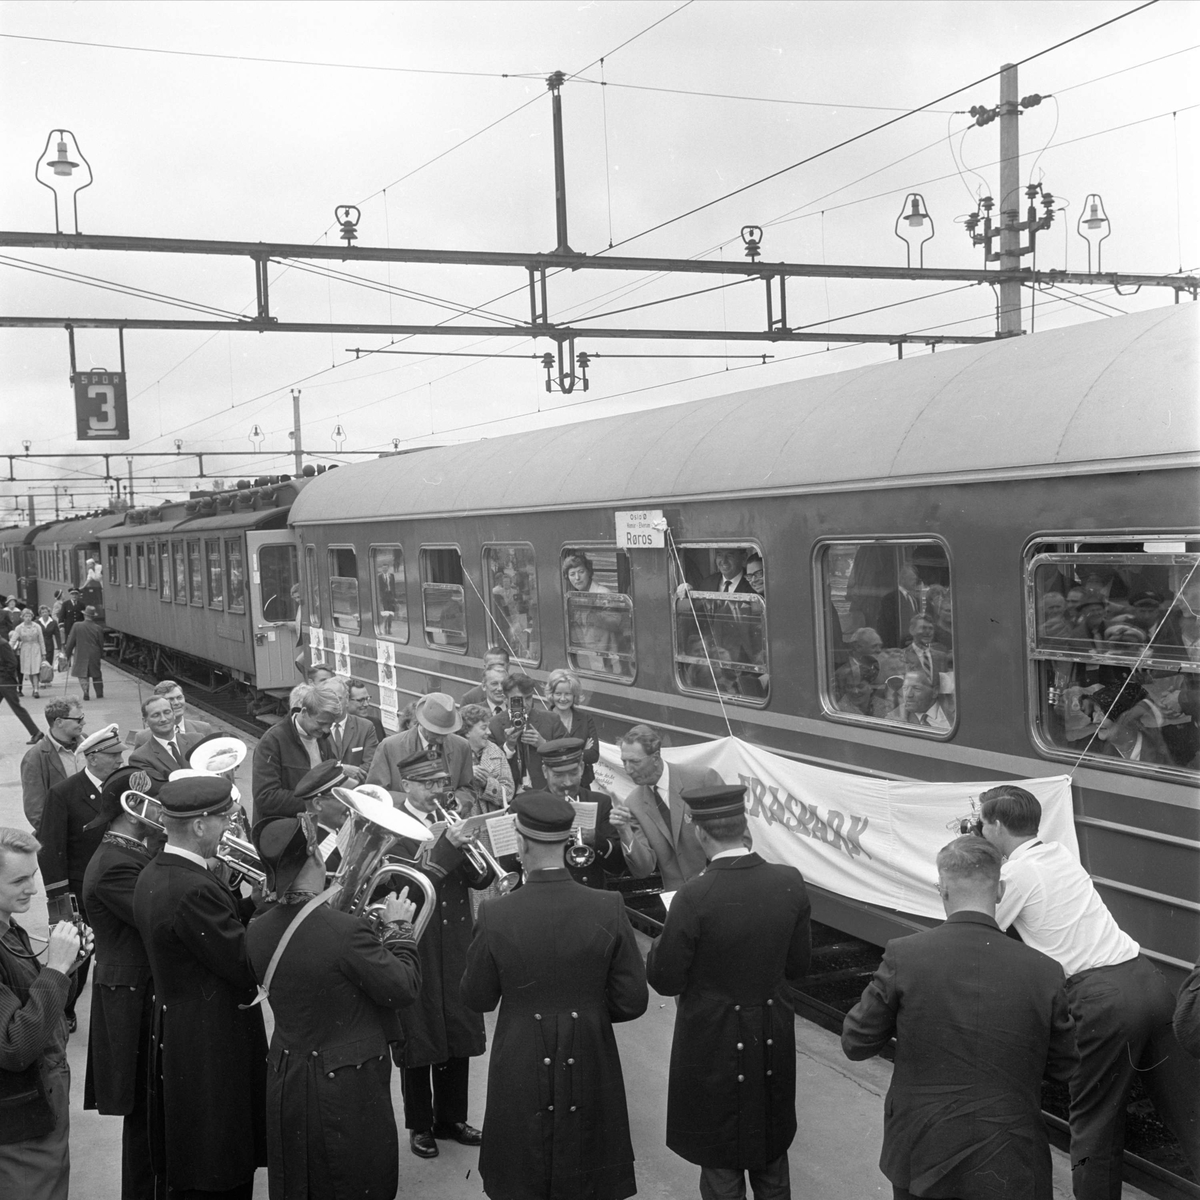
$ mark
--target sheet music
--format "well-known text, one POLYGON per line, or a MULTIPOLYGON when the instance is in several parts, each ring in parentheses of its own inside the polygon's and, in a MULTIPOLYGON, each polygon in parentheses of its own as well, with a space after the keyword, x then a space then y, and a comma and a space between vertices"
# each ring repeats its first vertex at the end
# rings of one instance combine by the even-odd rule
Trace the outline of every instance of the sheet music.
POLYGON ((597 824, 598 802, 570 800, 570 802, 575 810, 575 817, 572 824, 572 832, 577 828, 582 829, 584 833, 594 832, 597 824))
POLYGON ((493 855, 499 857, 516 854, 518 850, 515 827, 515 814, 504 812, 484 819, 484 825, 493 855))

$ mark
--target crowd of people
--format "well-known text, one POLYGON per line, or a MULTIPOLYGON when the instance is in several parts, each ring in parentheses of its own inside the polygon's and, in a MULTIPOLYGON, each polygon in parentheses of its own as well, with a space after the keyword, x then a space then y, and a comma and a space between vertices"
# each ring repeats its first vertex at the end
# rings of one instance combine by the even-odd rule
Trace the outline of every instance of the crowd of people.
MULTIPOLYGON (((223 736, 187 714, 182 688, 166 679, 142 703, 143 730, 124 739, 115 724, 87 734, 81 700, 53 700, 45 706, 46 735, 27 750, 20 770, 28 830, 0 829, 0 1195, 64 1200, 69 1183, 69 1078, 64 1050, 93 957, 84 1106, 122 1117, 122 1197, 251 1197, 256 1170, 266 1166, 271 1199, 395 1196, 401 1141, 389 1087, 398 1067, 409 1153, 434 1160, 442 1140, 478 1148, 482 1189, 494 1200, 621 1200, 637 1191, 623 1067, 612 1026, 644 1015, 651 990, 677 1000, 665 1115, 667 1147, 698 1170, 703 1199, 770 1198, 790 1197, 788 1150, 797 1134, 794 994, 809 969, 811 904, 802 874, 754 852, 742 783, 665 761, 660 731, 637 724, 618 743, 631 790, 619 801, 594 787, 599 741, 572 671, 551 672, 543 694, 495 647, 477 688, 462 698, 426 693, 390 733, 371 712, 366 685, 315 666, 253 752, 251 841, 259 882, 239 881, 224 850, 240 809, 231 778, 196 766, 198 749, 223 736), (423 874, 429 889, 380 888, 367 912, 338 904, 347 812, 339 787, 395 816, 395 855, 423 874), (656 880, 673 899, 644 961, 621 895, 623 879, 656 880), (40 868, 53 924, 43 962, 15 917, 29 910, 40 868), (470 1060, 486 1052, 484 1014, 498 1009, 483 1116, 469 1112, 470 1060), (489 854, 480 822, 511 817, 515 855, 489 854), (154 806, 123 806, 130 790, 154 806), (275 1018, 268 1044, 261 1000, 275 1018)), ((1075 857, 1038 835, 1042 811, 1029 791, 1005 784, 982 795, 980 829, 943 847, 936 864, 946 923, 894 943, 842 1030, 845 1054, 862 1059, 897 1043, 880 1166, 898 1196, 1050 1200, 1050 1157, 1039 1097, 1043 1076, 1069 1084, 1073 1188, 1079 1200, 1119 1196, 1125 1104, 1136 1073, 1189 1154, 1195 1154, 1200 987, 1194 974, 1176 999, 1157 970, 1116 923, 1075 857)), ((910 645, 915 670, 938 665, 936 643, 918 628, 910 645)))

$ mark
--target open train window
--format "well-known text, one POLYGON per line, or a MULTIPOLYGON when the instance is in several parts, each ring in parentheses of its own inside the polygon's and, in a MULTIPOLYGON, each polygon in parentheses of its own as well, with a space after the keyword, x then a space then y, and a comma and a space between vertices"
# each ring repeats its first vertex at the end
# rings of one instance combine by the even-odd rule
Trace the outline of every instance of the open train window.
POLYGON ((373 587, 375 632, 377 636, 406 643, 409 637, 406 584, 403 551, 399 544, 376 545, 370 548, 371 575, 373 587))
POLYGON ((203 568, 201 552, 201 545, 199 540, 190 540, 186 543, 187 551, 189 598, 191 604, 197 606, 203 606, 203 568))
POLYGON ((464 654, 467 648, 462 564, 458 547, 422 547, 420 559, 422 590, 423 618, 427 645, 464 654))
POLYGON ((225 543, 225 588, 227 609, 231 612, 245 613, 245 575, 242 543, 240 538, 226 538, 225 543))
POLYGON ((110 543, 107 547, 107 583, 115 586, 119 585, 119 546, 115 543, 110 543))
POLYGON ((763 563, 759 548, 749 544, 692 543, 678 546, 678 560, 672 560, 670 576, 674 604, 673 637, 677 685, 684 691, 719 694, 726 700, 763 705, 769 697, 769 671, 765 600, 746 570, 751 560, 763 563))
POLYGON ((187 604, 187 565, 184 552, 184 544, 180 541, 171 541, 171 554, 174 571, 173 592, 174 602, 178 604, 187 604))
POLYGON ((495 631, 495 641, 507 647, 512 658, 528 664, 536 664, 541 661, 535 552, 530 543, 502 543, 485 546, 483 550, 483 569, 485 592, 488 599, 489 619, 495 631))
POLYGON ((905 731, 948 738, 956 723, 956 708, 951 573, 947 549, 938 541, 912 539, 872 539, 819 544, 815 551, 816 610, 819 630, 822 702, 827 714, 845 720, 882 722, 905 731))
POLYGON ((1035 743, 1047 756, 1102 767, 1187 777, 1194 782, 1200 770, 1200 540, 1127 536, 1076 541, 1039 539, 1027 548, 1025 570, 1026 639, 1032 694, 1029 706, 1035 743))
POLYGON ((628 553, 609 544, 576 544, 562 549, 560 567, 562 575, 568 661, 572 669, 580 673, 602 676, 629 683, 636 677, 636 664, 631 572, 628 553))
POLYGON ((346 633, 359 634, 361 627, 356 550, 351 546, 335 546, 328 549, 327 556, 330 596, 331 617, 334 629, 346 633))
POLYGON ((134 584, 133 571, 133 548, 132 543, 123 543, 123 573, 124 585, 128 588, 132 588, 134 584))
POLYGON ((139 588, 146 588, 146 548, 145 544, 140 542, 136 544, 135 551, 136 583, 139 588))
POLYGON ((204 549, 207 584, 207 603, 210 608, 224 609, 224 576, 221 549, 221 542, 219 537, 205 540, 204 549))
POLYGON ((318 627, 322 624, 316 547, 308 544, 305 548, 305 579, 307 587, 308 611, 308 622, 310 626, 318 627))

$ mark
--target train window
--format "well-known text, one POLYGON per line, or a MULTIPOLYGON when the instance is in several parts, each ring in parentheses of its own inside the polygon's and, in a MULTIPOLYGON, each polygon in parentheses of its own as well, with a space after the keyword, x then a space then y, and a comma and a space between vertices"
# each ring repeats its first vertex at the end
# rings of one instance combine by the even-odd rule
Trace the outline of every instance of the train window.
POLYGON ((321 626, 321 612, 316 550, 315 546, 310 545, 305 548, 305 573, 307 586, 308 608, 308 623, 312 626, 321 626))
POLYGON ((245 582, 242 546, 240 539, 236 538, 225 538, 226 586, 226 597, 228 612, 245 612, 245 582))
POLYGON ((696 543, 679 547, 679 558, 671 563, 671 582, 674 600, 673 634, 677 684, 684 691, 717 693, 730 700, 762 705, 769 695, 765 600, 747 575, 746 566, 752 555, 760 564, 763 559, 755 546, 696 543))
POLYGON ((462 653, 467 650, 462 563, 459 551, 456 547, 426 547, 421 550, 421 567, 423 614, 427 645, 462 653))
POLYGON ((883 721, 933 735, 948 736, 955 725, 956 703, 950 566, 945 546, 935 541, 874 540, 820 544, 815 552, 818 624, 825 653, 821 656, 822 700, 827 713, 844 719, 883 721))
POLYGON ((357 556, 354 547, 336 546, 328 549, 327 554, 331 608, 331 618, 335 629, 343 632, 356 634, 360 632, 361 624, 357 570, 357 556))
POLYGON ((209 607, 224 608, 224 577, 220 539, 205 539, 204 551, 207 581, 207 602, 209 607))
POLYGON ((132 543, 125 543, 123 546, 123 576, 125 586, 131 588, 134 582, 133 577, 133 548, 132 543))
POLYGON ((511 656, 519 661, 535 664, 540 660, 540 646, 535 553, 530 543, 506 543, 486 546, 483 551, 484 584, 489 606, 489 617, 499 643, 507 646, 511 656))
POLYGON ((185 560, 183 543, 179 541, 173 541, 171 545, 172 559, 174 569, 173 594, 174 602, 178 604, 187 604, 187 565, 185 560))
POLYGON ((631 683, 636 674, 631 573, 628 553, 608 545, 588 545, 564 548, 561 557, 568 662, 576 672, 613 677, 631 683))
POLYGON ((157 554, 155 542, 146 543, 145 555, 146 588, 156 590, 158 586, 157 561, 157 554))
POLYGON ((160 600, 169 602, 173 599, 172 581, 173 577, 169 544, 162 541, 159 545, 160 580, 160 600))
POLYGON ((144 543, 137 543, 135 549, 136 583, 139 588, 146 588, 146 547, 144 543))
POLYGON ((403 642, 408 642, 407 596, 402 546, 396 544, 370 547, 371 570, 374 599, 375 631, 378 636, 403 642))
POLYGON ((270 622, 289 622, 296 618, 299 577, 299 567, 296 549, 292 544, 265 544, 257 550, 258 571, 263 619, 270 622))
POLYGON ((190 540, 186 543, 187 551, 188 577, 188 592, 190 603, 199 606, 203 606, 203 567, 200 542, 196 540, 190 540))
POLYGON ((1200 541, 1122 540, 1084 542, 1038 541, 1027 550, 1025 577, 1026 639, 1033 693, 1029 707, 1037 745, 1051 756, 1106 767, 1162 773, 1186 772, 1193 781, 1200 770, 1200 541))
POLYGON ((110 543, 107 547, 107 582, 112 585, 117 586, 119 583, 119 566, 118 562, 119 554, 119 549, 118 545, 114 543, 110 543))

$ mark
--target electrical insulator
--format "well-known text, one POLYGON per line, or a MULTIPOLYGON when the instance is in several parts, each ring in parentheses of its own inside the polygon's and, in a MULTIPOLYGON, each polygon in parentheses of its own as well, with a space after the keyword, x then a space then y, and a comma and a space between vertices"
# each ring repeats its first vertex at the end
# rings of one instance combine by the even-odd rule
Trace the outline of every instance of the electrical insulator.
POLYGON ((1021 98, 1019 106, 1023 109, 1028 109, 1040 105, 1043 99, 1042 95, 1036 94, 1032 94, 1021 98))

